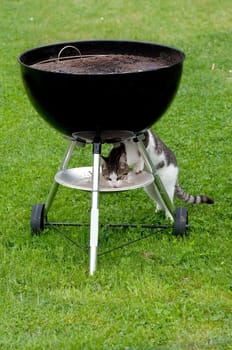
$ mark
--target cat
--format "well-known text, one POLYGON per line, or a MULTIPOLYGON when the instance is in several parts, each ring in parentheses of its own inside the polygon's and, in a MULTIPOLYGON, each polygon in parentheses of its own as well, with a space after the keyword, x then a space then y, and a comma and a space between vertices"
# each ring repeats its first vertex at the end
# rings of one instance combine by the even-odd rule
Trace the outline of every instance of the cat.
POLYGON ((127 161, 127 157, 126 153, 125 144, 121 143, 118 147, 113 147, 108 156, 108 157, 101 156, 101 165, 102 169, 101 173, 104 180, 108 183, 110 187, 115 188, 117 188, 121 186, 123 181, 127 181, 128 183, 128 175, 130 171, 131 170, 127 161))
MULTIPOLYGON (((166 191, 172 203, 175 196, 185 202, 191 204, 200 204, 202 203, 211 204, 215 203, 213 199, 205 195, 192 195, 185 192, 180 185, 178 181, 178 177, 179 169, 175 155, 154 132, 149 129, 144 132, 144 138, 143 142, 149 156, 156 169, 158 175, 163 184, 166 191)), ((131 172, 138 174, 142 172, 145 166, 145 161, 139 150, 138 143, 131 140, 127 140, 120 143, 119 147, 113 147, 108 156, 109 157, 101 157, 102 177, 107 182, 110 187, 120 187, 125 180, 129 182, 129 176, 131 172)), ((154 190, 153 183, 144 187, 145 191, 152 200, 156 202, 156 211, 164 210, 167 218, 173 219, 169 211, 165 208, 154 190)))

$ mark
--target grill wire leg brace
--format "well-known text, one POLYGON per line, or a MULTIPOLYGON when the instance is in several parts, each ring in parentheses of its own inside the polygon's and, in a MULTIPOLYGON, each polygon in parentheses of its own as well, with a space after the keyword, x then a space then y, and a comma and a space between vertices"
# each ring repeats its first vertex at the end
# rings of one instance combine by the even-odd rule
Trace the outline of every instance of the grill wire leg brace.
POLYGON ((93 274, 96 269, 97 261, 98 234, 99 230, 99 187, 100 165, 101 143, 93 143, 93 173, 92 196, 91 216, 90 221, 90 275, 94 275, 93 274))

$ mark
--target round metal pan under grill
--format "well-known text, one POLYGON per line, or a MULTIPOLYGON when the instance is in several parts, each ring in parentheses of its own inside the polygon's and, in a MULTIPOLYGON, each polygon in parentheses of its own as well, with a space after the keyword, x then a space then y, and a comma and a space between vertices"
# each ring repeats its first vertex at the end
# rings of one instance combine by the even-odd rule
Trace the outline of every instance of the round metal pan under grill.
MULTIPOLYGON (((92 191, 92 167, 81 167, 79 168, 73 168, 59 171, 55 176, 56 182, 64 186, 76 189, 84 190, 88 191, 92 191)), ((132 170, 128 176, 128 181, 123 181, 120 187, 115 187, 117 188, 112 187, 100 176, 99 190, 102 192, 108 192, 123 191, 140 188, 141 187, 146 186, 153 182, 154 179, 152 174, 150 174, 144 171, 136 175, 132 170)))

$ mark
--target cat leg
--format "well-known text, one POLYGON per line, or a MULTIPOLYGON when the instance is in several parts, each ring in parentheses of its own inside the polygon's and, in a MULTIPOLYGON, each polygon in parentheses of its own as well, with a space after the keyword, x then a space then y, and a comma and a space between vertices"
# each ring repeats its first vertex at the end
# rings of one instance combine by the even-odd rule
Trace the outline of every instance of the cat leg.
POLYGON ((154 211, 158 212, 164 210, 163 206, 161 205, 161 201, 160 196, 158 192, 155 187, 154 183, 152 183, 149 185, 144 187, 144 190, 150 198, 152 200, 156 203, 156 210, 154 211))
POLYGON ((126 151, 126 156, 128 165, 133 168, 133 171, 137 174, 141 173, 143 171, 144 167, 144 159, 140 153, 137 143, 131 140, 127 141, 124 142, 124 143, 126 151))
MULTIPOLYGON (((178 174, 178 168, 172 164, 167 167, 162 168, 157 171, 157 174, 160 179, 167 194, 171 202, 172 204, 173 202, 174 195, 175 189, 175 185, 178 174)), ((164 211, 165 213, 166 218, 169 218, 173 223, 173 218, 172 214, 168 209, 160 193, 154 184, 155 183, 153 183, 143 188, 145 191, 152 200, 156 202, 156 212, 160 211, 164 211)))
POLYGON ((157 203, 158 203, 159 200, 158 195, 156 190, 155 192, 154 184, 152 183, 146 186, 144 186, 144 190, 150 198, 151 199, 157 203))
MULTIPOLYGON (((178 174, 178 169, 175 165, 171 164, 165 168, 159 169, 157 172, 162 182, 166 192, 170 200, 172 204, 173 202, 173 201, 175 190, 175 185, 177 180, 178 174)), ((165 216, 173 221, 173 218, 168 209, 162 203, 159 205, 162 211, 163 209, 165 212, 165 216)))
POLYGON ((151 184, 145 187, 144 188, 145 191, 151 199, 155 202, 156 202, 156 209, 155 211, 156 213, 161 211, 165 213, 165 217, 171 221, 172 222, 174 221, 172 215, 166 207, 160 194, 158 190, 156 190, 154 183, 151 184))
POLYGON ((144 160, 142 156, 139 156, 139 158, 134 167, 134 172, 137 174, 141 173, 143 171, 144 167, 144 160))

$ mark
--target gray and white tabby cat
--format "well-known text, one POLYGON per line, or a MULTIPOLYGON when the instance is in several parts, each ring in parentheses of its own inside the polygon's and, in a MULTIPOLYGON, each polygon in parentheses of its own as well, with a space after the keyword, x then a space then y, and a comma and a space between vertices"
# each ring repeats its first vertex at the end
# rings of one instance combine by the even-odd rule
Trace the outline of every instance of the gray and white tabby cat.
MULTIPOLYGON (((143 141, 149 156, 156 169, 159 176, 172 203, 175 196, 187 203, 194 203, 198 204, 202 203, 213 204, 214 200, 204 195, 192 195, 185 192, 178 183, 178 174, 179 170, 176 158, 173 152, 163 143, 159 137, 150 130, 148 130, 144 133, 145 137, 143 141)), ((144 168, 144 159, 141 154, 137 143, 132 140, 122 142, 118 147, 113 147, 107 158, 102 156, 102 176, 109 186, 116 188, 121 186, 124 181, 128 181, 131 172, 138 174, 142 172, 144 168)), ((156 211, 165 210, 166 217, 172 218, 168 210, 165 209, 155 193, 153 184, 145 186, 144 189, 151 199, 156 202, 156 211)))

